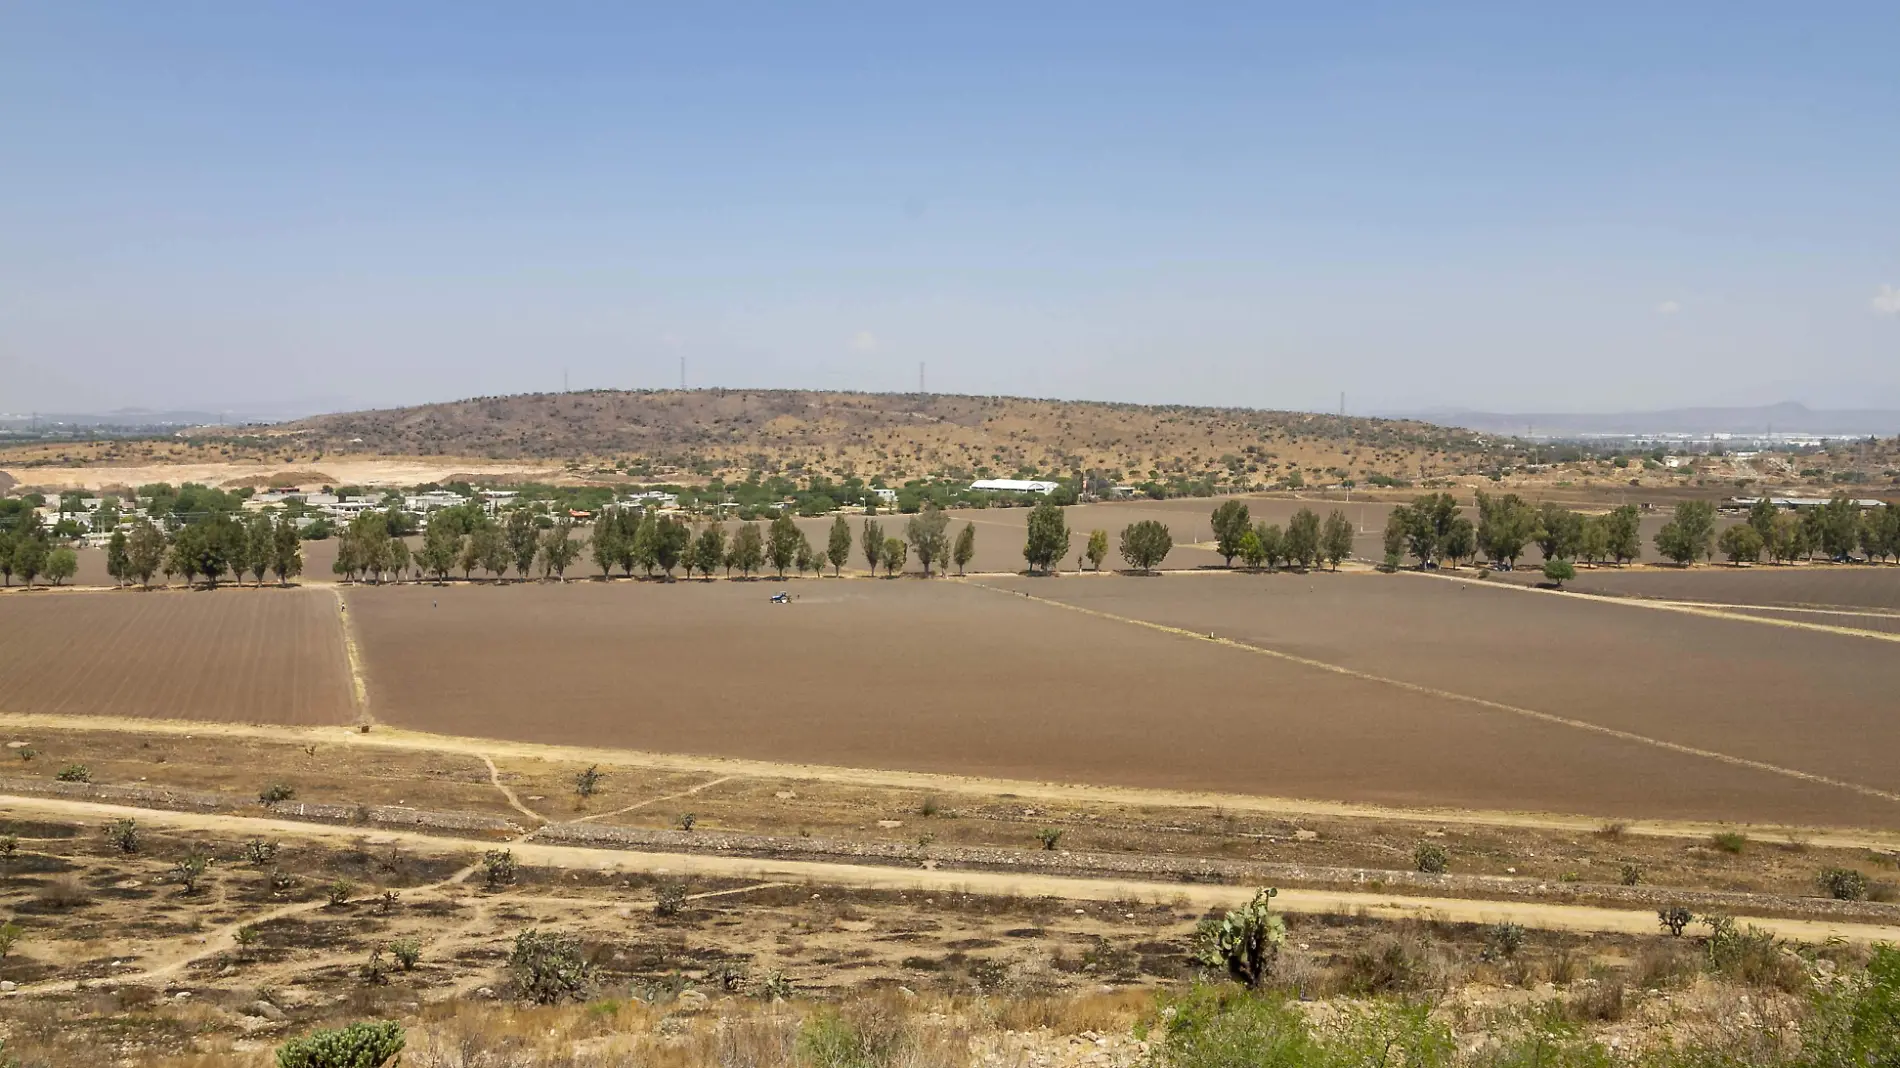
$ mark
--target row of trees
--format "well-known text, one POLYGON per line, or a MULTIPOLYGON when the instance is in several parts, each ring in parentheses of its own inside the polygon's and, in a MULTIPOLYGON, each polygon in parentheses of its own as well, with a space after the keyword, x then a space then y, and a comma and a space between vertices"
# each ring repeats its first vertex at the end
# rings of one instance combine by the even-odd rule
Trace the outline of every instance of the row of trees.
POLYGON ((57 543, 56 536, 45 528, 38 515, 30 506, 0 514, 0 579, 8 586, 16 574, 21 576, 29 587, 42 576, 56 585, 72 577, 77 572, 77 556, 71 548, 57 543))
POLYGON ((1214 509, 1211 521, 1216 549, 1230 568, 1237 556, 1250 568, 1258 569, 1264 566, 1270 570, 1283 565, 1309 569, 1323 562, 1334 568, 1353 553, 1354 526, 1342 510, 1334 509, 1323 522, 1313 510, 1303 507, 1295 512, 1284 529, 1276 524, 1253 522, 1248 505, 1230 499, 1214 509))
POLYGON ((1829 560, 1845 560, 1858 550, 1871 560, 1900 559, 1900 505, 1889 503, 1876 510, 1864 511, 1844 494, 1837 494, 1823 506, 1798 513, 1781 511, 1767 498, 1752 505, 1745 522, 1723 531, 1716 545, 1731 562, 1757 562, 1765 557, 1779 563, 1812 558, 1817 554, 1829 560))

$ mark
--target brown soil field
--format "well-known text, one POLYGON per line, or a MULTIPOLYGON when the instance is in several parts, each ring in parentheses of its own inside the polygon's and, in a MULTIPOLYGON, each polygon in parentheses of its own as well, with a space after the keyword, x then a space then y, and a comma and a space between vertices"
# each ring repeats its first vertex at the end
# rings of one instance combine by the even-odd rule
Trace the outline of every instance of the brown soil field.
POLYGON ((1739 568, 1722 565, 1704 565, 1684 570, 1661 568, 1626 571, 1579 568, 1576 579, 1565 585, 1578 591, 1604 595, 1756 606, 1823 607, 1900 611, 1900 567, 1888 565, 1761 565, 1739 568))
MULTIPOLYGON (((1362 573, 1236 576, 1237 581, 1131 580, 1123 582, 987 580, 996 589, 1022 591, 1088 609, 1184 629, 1375 676, 1592 725, 1890 792, 1900 791, 1900 775, 1887 755, 1900 750, 1900 722, 1891 715, 1900 685, 1900 660, 1890 643, 1775 626, 1771 623, 1692 616, 1606 600, 1494 588, 1484 583, 1362 573)), ((1900 802, 1840 791, 1838 815, 1852 823, 1891 826, 1900 818, 1900 802)), ((1685 756, 1683 773, 1717 761, 1685 756)), ((1565 728, 1580 743, 1592 733, 1586 728, 1565 728)), ((1623 780, 1639 774, 1632 767, 1617 774, 1623 780)))
POLYGON ((346 593, 366 663, 372 714, 394 725, 450 734, 863 767, 1418 805, 1881 827, 1900 826, 1900 805, 1844 788, 1474 704, 1459 694, 1496 694, 1563 715, 1596 715, 1648 736, 1669 735, 1892 787, 1887 726, 1874 711, 1896 668, 1860 655, 1817 666, 1776 656, 1718 697, 1702 689, 1726 671, 1696 650, 1755 635, 1749 623, 1722 630, 1610 606, 1523 594, 1494 594, 1496 629, 1460 637, 1459 586, 1401 577, 1288 575, 1272 578, 998 580, 1043 594, 1104 599, 1122 612, 1197 619, 1196 629, 1275 625, 1260 600, 1275 581, 1303 615, 1279 618, 1308 639, 1301 652, 1426 673, 1456 692, 1423 693, 950 582, 807 583, 791 606, 767 605, 768 583, 569 585, 565 587, 358 588, 346 593), (1792 725, 1725 694, 1796 692, 1838 668, 1854 673, 1821 690, 1838 732, 1792 725), (1593 644, 1641 658, 1641 642, 1622 628, 1670 628, 1639 670, 1602 673, 1593 644), (1529 640, 1541 647, 1492 654, 1485 643, 1529 640), (1680 653, 1681 633, 1713 634, 1680 653), (1541 635, 1510 614, 1540 614, 1541 635), (1629 704, 1630 678, 1650 681, 1629 704))
POLYGON ((0 704, 8 712, 59 714, 110 714, 218 721, 260 721, 293 724, 345 724, 353 714, 351 684, 335 598, 328 590, 268 589, 206 592, 17 593, 0 599, 0 679, 7 680, 0 704))

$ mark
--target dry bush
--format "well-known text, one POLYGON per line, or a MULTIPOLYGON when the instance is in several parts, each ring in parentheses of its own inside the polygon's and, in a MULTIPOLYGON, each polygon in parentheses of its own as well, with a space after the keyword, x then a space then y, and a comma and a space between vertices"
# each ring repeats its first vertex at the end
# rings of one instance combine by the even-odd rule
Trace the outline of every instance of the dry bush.
POLYGON ((1583 985, 1566 1003, 1567 1014, 1573 1021, 1585 1024, 1595 1022, 1616 1022, 1622 1020, 1629 1010, 1626 985, 1620 977, 1600 979, 1583 985))
POLYGON ((1684 986, 1693 980, 1699 969, 1699 956, 1693 947, 1674 940, 1658 941, 1647 943, 1637 956, 1629 973, 1630 981, 1642 989, 1660 989, 1684 986))
POLYGON ((990 1022, 998 1028, 1015 1031, 1045 1030, 1054 1034, 1069 1035, 1087 1031, 1110 1032, 1125 1030, 1137 1019, 1152 1011, 1154 1002, 1152 991, 1123 990, 1114 992, 1070 997, 1026 997, 1005 999, 998 1005, 990 1022))
POLYGON ((61 910, 75 908, 91 904, 94 899, 92 892, 72 876, 63 876, 45 883, 34 895, 36 902, 45 908, 61 910))
POLYGON ((1378 934, 1346 956, 1338 980, 1339 989, 1355 995, 1414 992, 1442 989, 1449 985, 1456 973, 1456 964, 1441 947, 1414 928, 1404 927, 1397 931, 1378 934))

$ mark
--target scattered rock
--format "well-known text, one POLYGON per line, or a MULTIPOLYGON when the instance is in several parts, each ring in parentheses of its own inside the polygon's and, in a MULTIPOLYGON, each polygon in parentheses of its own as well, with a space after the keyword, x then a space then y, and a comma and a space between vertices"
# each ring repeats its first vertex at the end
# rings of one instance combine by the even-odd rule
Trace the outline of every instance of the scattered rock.
POLYGON ((899 820, 886 819, 877 821, 877 826, 884 829, 891 829, 898 828, 903 826, 903 821, 899 820))
POLYGON ((272 1022, 283 1022, 286 1018, 286 1014, 275 1005, 268 1001, 260 1000, 248 1007, 248 1013, 272 1022))
POLYGON ((796 791, 786 790, 775 792, 775 798, 779 800, 792 800, 797 798, 796 791))
POLYGON ((710 998, 705 994, 697 990, 688 989, 680 993, 677 997, 675 1003, 676 1010, 683 1013, 695 1013, 705 1010, 710 1003, 710 998))
POLYGON ((1295 838, 1297 841, 1308 842, 1317 841, 1320 837, 1319 832, 1306 829, 1299 829, 1295 831, 1295 838))
POLYGON ((17 989, 17 984, 12 981, 0 981, 0 993, 11 993, 17 989))
POLYGON ((13 741, 6 744, 8 749, 16 750, 27 747, 30 743, 23 741, 13 741))

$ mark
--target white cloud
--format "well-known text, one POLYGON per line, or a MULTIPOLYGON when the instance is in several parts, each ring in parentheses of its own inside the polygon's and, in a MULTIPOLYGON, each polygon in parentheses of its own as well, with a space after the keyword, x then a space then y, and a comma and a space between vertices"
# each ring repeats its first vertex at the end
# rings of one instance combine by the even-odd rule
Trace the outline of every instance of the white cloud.
POLYGON ((1673 299, 1663 301, 1656 306, 1655 313, 1666 315, 1672 315, 1677 313, 1681 310, 1681 306, 1679 302, 1673 299))
POLYGON ((1870 308, 1876 315, 1900 315, 1900 288, 1890 284, 1883 284, 1870 301, 1870 308))
POLYGON ((868 330, 859 330, 850 341, 850 346, 854 351, 867 352, 875 351, 879 346, 879 341, 875 334, 868 330))

